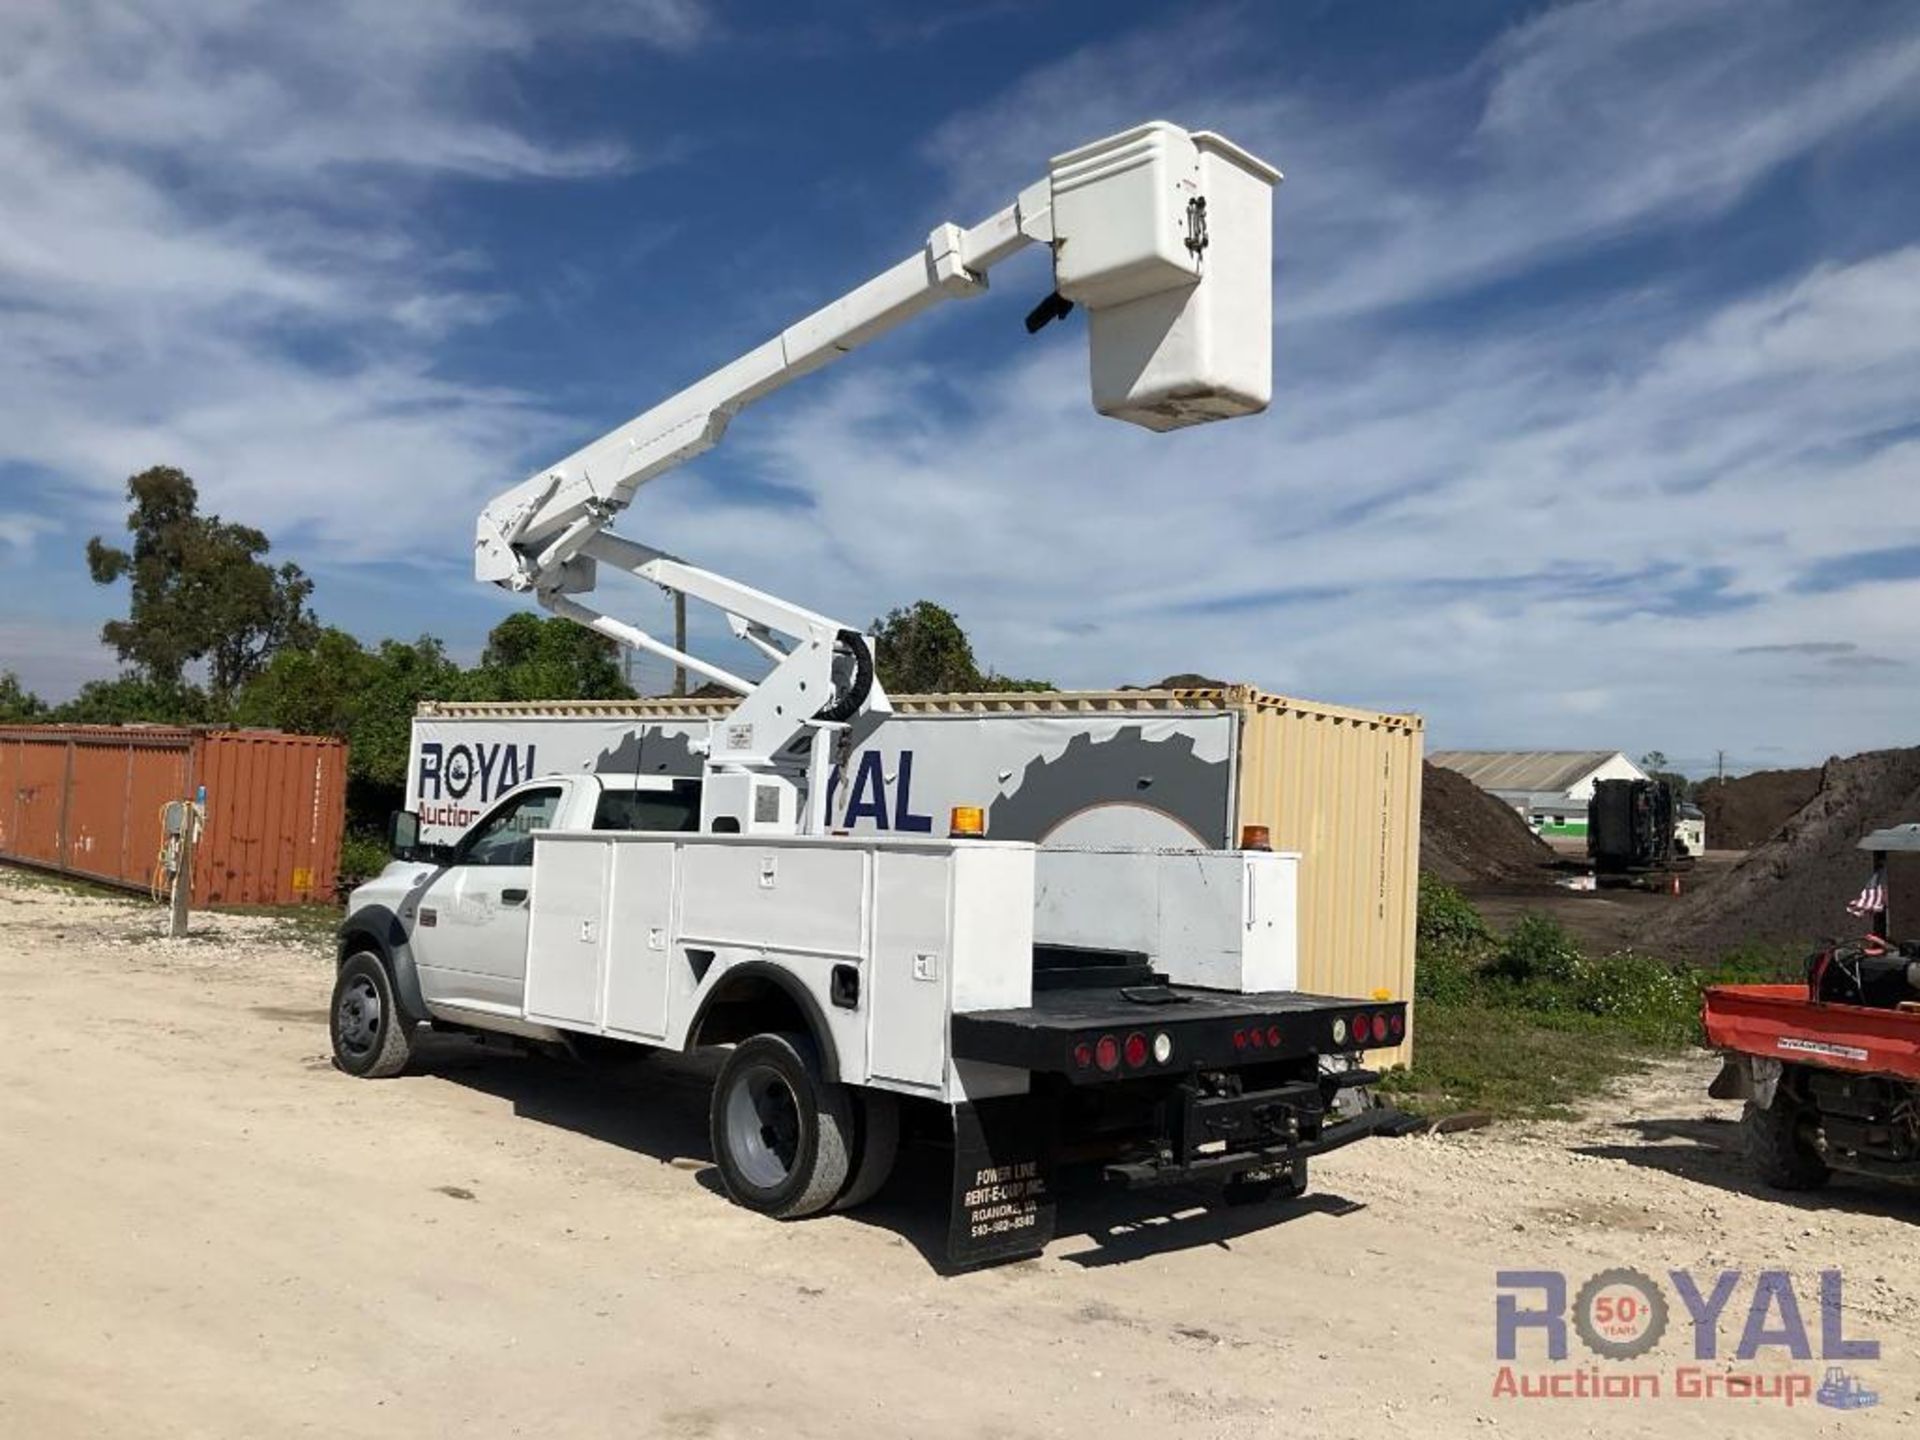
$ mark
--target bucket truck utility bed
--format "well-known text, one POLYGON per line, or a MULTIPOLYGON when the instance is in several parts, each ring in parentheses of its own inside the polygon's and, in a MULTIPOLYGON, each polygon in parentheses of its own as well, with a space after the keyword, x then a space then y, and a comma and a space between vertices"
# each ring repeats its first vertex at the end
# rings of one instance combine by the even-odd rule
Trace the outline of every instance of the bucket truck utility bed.
MULTIPOLYGON (((590 1057, 611 1043, 726 1050, 710 1109, 711 1146, 724 1189, 739 1204, 784 1220, 862 1204, 888 1177, 905 1120, 944 1134, 954 1159, 948 1261, 963 1266, 1036 1253, 1053 1231, 1053 1165, 1090 1159, 1127 1184, 1212 1174, 1243 1200, 1304 1189, 1306 1157, 1386 1127, 1388 1113, 1335 1104, 1369 1079, 1357 1057, 1405 1039, 1404 1007, 1297 996, 1297 855, 1271 853, 1256 832, 1243 848, 1064 850, 989 838, 980 799, 953 807, 946 839, 928 815, 909 837, 833 833, 830 797, 856 746, 891 714, 870 635, 611 529, 641 488, 713 447, 743 409, 945 302, 985 294, 989 272, 1029 245, 1046 251, 1052 282, 1025 320, 1028 334, 1084 308, 1092 402, 1101 413, 1159 432, 1260 413, 1271 395, 1272 168, 1214 133, 1153 121, 1057 155, 1007 206, 971 227, 943 223, 899 262, 493 500, 476 522, 473 573, 625 646, 649 651, 742 697, 690 741, 697 777, 635 762, 631 774, 538 772, 472 815, 397 814, 389 840, 397 862, 351 897, 331 1012, 335 1056, 343 1071, 374 1080, 404 1071, 420 1024, 496 1033, 590 1057), (603 568, 715 607, 749 654, 757 679, 670 643, 593 602, 603 568), (468 827, 453 844, 423 843, 422 819, 468 827)), ((460 812, 476 777, 449 757, 445 788, 460 812)))

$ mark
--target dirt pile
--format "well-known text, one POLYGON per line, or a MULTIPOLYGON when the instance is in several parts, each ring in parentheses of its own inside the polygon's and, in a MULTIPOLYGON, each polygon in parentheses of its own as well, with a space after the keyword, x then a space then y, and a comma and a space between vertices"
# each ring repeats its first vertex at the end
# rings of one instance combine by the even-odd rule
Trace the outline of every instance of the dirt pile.
POLYGON ((1708 780, 1695 788, 1694 798, 1704 812, 1708 846, 1714 849, 1745 849, 1765 843, 1791 817, 1813 798, 1821 787, 1822 769, 1811 768, 1757 772, 1725 781, 1708 780))
MULTIPOLYGON (((1814 942, 1822 938, 1858 934, 1864 926, 1845 909, 1866 884, 1871 861, 1856 845, 1867 832, 1920 817, 1920 749, 1871 752, 1828 762, 1820 772, 1817 792, 1774 833, 1722 875, 1664 913, 1643 939, 1649 948, 1675 945, 1714 954, 1748 943, 1814 942)), ((1914 928, 1912 915, 1902 932, 1914 928)))
POLYGON ((1507 884, 1545 879, 1556 855, 1512 808, 1455 771, 1429 764, 1424 765, 1421 828, 1421 871, 1453 885, 1507 884))

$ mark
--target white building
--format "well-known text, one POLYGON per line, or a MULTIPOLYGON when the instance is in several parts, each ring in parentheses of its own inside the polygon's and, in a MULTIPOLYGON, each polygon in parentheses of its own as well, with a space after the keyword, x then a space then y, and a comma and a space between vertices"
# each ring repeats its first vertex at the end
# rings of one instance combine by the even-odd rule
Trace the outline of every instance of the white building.
POLYGON ((1589 803, 1600 779, 1649 779, 1645 771, 1619 751, 1491 751, 1459 750, 1430 753, 1431 762, 1462 774, 1483 789, 1512 805, 1543 836, 1585 837, 1589 803))

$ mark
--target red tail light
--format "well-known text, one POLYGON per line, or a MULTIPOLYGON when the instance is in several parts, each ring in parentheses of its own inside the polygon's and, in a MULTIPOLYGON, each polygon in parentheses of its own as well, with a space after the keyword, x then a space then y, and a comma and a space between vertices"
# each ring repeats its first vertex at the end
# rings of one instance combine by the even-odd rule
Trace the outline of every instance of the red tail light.
POLYGON ((1124 1044, 1124 1057, 1129 1068, 1141 1068, 1147 1063, 1149 1052, 1148 1042, 1143 1034, 1136 1032, 1127 1037, 1124 1044))
POLYGON ((1396 1012, 1390 1018, 1390 1033, 1392 1038, 1397 1040, 1403 1037, 1405 1030, 1405 1019, 1403 1014, 1396 1012))
POLYGON ((1091 1067, 1094 1059, 1093 1046, 1087 1042, 1083 1041, 1074 1046, 1073 1057, 1076 1067, 1083 1070, 1091 1067))
POLYGON ((1233 1045, 1236 1050, 1244 1050, 1248 1044, 1248 1036, 1246 1030, 1235 1030, 1233 1037, 1233 1045))
POLYGON ((1271 1025, 1265 1033, 1269 1047, 1279 1048, 1282 1042, 1282 1035, 1279 1025, 1271 1025))
POLYGON ((1249 1043, 1255 1048, 1263 1048, 1265 1041, 1264 1032, 1256 1026, 1247 1031, 1249 1043))
POLYGON ((1106 1035, 1100 1037, 1095 1048, 1095 1059, 1100 1070, 1110 1072, 1116 1069, 1119 1063, 1119 1045, 1114 1036, 1106 1035))

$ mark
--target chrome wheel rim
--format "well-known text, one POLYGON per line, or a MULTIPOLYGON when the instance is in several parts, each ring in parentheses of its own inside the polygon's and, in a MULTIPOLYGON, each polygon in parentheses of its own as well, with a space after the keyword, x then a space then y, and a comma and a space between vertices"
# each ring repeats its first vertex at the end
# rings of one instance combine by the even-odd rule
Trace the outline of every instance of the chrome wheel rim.
POLYGON ((336 1030, 342 1049, 357 1057, 370 1053, 378 1043, 382 1018, 380 993, 369 976, 357 974, 344 988, 336 1008, 336 1030))
POLYGON ((747 1182, 762 1190, 775 1190, 792 1176, 800 1149, 801 1125, 799 1098, 787 1078, 773 1067, 764 1065, 752 1067, 737 1078, 726 1099, 725 1128, 732 1159, 747 1182))

